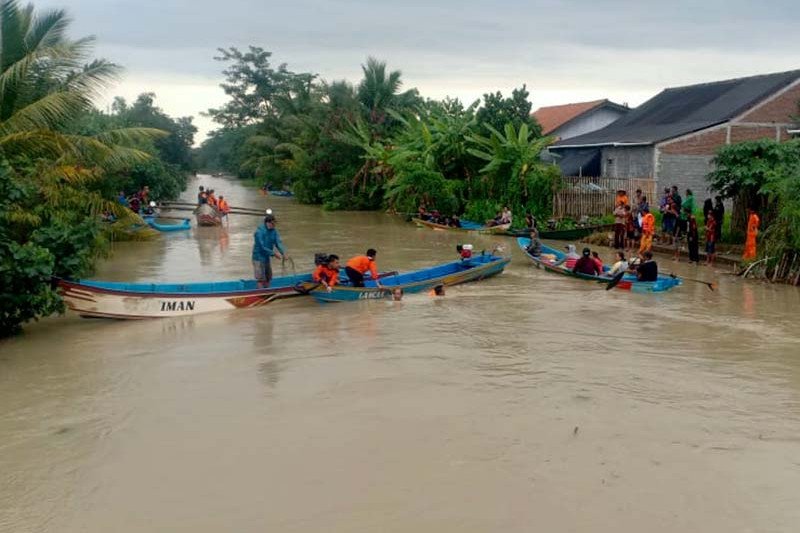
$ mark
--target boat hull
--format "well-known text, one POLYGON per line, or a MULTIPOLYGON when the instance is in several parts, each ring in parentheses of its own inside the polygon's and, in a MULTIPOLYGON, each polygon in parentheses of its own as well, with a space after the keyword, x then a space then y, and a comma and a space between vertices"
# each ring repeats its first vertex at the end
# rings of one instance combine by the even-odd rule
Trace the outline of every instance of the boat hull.
POLYGON ((462 227, 453 227, 416 218, 412 220, 419 226, 430 227, 428 228, 439 230, 446 230, 466 232, 476 232, 496 234, 502 234, 510 229, 511 224, 505 224, 491 227, 479 224, 469 221, 462 221, 462 227))
POLYGON ((470 260, 453 262, 426 269, 384 277, 381 281, 383 287, 378 289, 372 281, 366 282, 367 287, 358 288, 343 286, 336 286, 330 293, 323 287, 317 287, 310 292, 318 302, 337 302, 391 298, 393 289, 401 288, 404 293, 415 293, 427 291, 439 285, 450 286, 488 278, 500 274, 509 262, 510 258, 495 256, 477 256, 470 260))
POLYGON ((208 204, 201 204, 195 211, 196 219, 198 226, 217 226, 221 225, 221 217, 218 211, 208 204))
POLYGON ((69 309, 84 317, 131 319, 163 318, 192 315, 242 308, 260 307, 279 299, 299 296, 304 293, 296 288, 311 281, 311 274, 274 278, 270 288, 258 288, 255 280, 242 280, 237 282, 177 284, 130 284, 109 282, 58 280, 59 292, 69 309), (194 286, 201 287, 220 285, 222 290, 199 291, 190 289, 194 286))
MULTIPOLYGON (((528 253, 526 248, 530 243, 530 239, 522 238, 517 238, 518 245, 527 258, 538 267, 563 276, 604 284, 608 284, 612 278, 608 276, 597 276, 574 272, 544 259, 535 257, 528 253)), ((680 279, 660 275, 656 282, 639 282, 633 274, 626 274, 616 286, 617 289, 635 292, 664 292, 682 284, 680 279)), ((543 254, 551 254, 560 259, 566 254, 543 245, 542 247, 543 254)))
POLYGON ((189 219, 185 219, 181 222, 177 224, 162 224, 155 221, 157 217, 149 216, 142 217, 150 227, 161 232, 166 232, 185 231, 191 229, 191 225, 189 219))
MULTIPOLYGON (((604 225, 600 225, 581 227, 563 230, 543 231, 539 231, 540 239, 577 241, 598 232, 613 230, 613 224, 608 224, 604 225)), ((526 237, 530 235, 530 229, 524 229, 510 230, 503 232, 504 235, 516 237, 526 237)))

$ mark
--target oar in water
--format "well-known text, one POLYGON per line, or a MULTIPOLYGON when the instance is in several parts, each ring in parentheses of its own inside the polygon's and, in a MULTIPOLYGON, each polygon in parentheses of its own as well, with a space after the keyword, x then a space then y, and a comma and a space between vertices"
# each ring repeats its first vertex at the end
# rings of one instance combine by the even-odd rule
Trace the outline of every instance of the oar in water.
POLYGON ((673 279, 679 279, 687 281, 690 281, 703 284, 707 286, 712 292, 717 288, 717 284, 714 282, 709 282, 702 280, 694 279, 690 278, 680 277, 673 273, 670 273, 669 276, 673 279))
POLYGON ((624 270, 618 273, 610 280, 605 288, 605 290, 610 290, 617 286, 620 282, 626 273, 624 270))

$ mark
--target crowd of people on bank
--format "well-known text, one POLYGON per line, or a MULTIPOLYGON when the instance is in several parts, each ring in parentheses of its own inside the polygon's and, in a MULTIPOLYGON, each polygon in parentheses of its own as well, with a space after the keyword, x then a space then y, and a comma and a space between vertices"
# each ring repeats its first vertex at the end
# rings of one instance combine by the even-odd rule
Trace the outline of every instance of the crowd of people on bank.
MULTIPOLYGON (((629 200, 627 193, 624 189, 617 192, 614 210, 614 234, 613 247, 619 250, 638 251, 640 255, 647 251, 651 251, 654 241, 673 247, 673 259, 679 260, 682 250, 687 249, 690 263, 700 264, 700 227, 695 212, 697 204, 692 189, 686 189, 685 197, 681 197, 677 185, 664 189, 663 194, 659 201, 658 210, 661 214, 661 233, 656 233, 656 221, 647 198, 641 190, 637 190, 633 199, 629 200)), ((703 226, 705 230, 703 234, 707 265, 713 265, 716 258, 716 246, 721 238, 725 212, 725 207, 721 197, 717 196, 713 201, 709 198, 703 203, 703 226)))

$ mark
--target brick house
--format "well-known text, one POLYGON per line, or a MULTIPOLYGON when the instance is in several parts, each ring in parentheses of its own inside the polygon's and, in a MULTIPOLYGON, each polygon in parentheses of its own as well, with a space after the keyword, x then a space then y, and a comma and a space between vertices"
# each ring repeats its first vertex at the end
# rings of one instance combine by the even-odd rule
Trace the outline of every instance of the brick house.
POLYGON ((606 99, 592 101, 544 107, 539 108, 532 114, 541 126, 543 135, 554 136, 561 141, 598 130, 614 122, 631 110, 626 106, 617 104, 606 99))
POLYGON ((617 121, 597 131, 556 142, 549 150, 558 156, 563 175, 577 175, 580 167, 583 175, 625 178, 652 176, 660 187, 675 184, 682 188, 691 188, 700 194, 707 190, 706 176, 713 168, 713 158, 717 149, 726 144, 765 138, 787 141, 791 136, 790 131, 797 129, 796 120, 800 98, 800 70, 666 89, 617 121))

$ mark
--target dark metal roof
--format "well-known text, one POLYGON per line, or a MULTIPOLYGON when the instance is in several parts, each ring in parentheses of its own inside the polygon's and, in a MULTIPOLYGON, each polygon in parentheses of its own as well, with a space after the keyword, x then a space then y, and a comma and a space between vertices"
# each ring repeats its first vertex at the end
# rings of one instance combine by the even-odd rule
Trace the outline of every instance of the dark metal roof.
POLYGON ((651 99, 603 129, 557 142, 549 148, 556 150, 561 147, 576 146, 591 146, 615 144, 652 144, 727 122, 800 78, 800 70, 666 89, 651 99))

